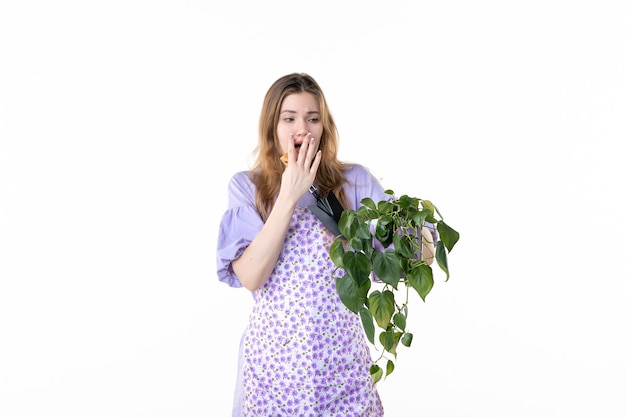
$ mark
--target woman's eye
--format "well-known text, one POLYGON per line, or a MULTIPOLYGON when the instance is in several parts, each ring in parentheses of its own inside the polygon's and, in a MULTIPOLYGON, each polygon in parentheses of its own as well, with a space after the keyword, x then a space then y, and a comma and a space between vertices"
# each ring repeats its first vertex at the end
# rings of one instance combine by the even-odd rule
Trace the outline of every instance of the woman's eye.
POLYGON ((319 118, 313 118, 308 120, 313 123, 317 123, 319 122, 319 118))
POLYGON ((291 122, 295 119, 291 118, 285 118, 284 121, 287 122, 291 122))

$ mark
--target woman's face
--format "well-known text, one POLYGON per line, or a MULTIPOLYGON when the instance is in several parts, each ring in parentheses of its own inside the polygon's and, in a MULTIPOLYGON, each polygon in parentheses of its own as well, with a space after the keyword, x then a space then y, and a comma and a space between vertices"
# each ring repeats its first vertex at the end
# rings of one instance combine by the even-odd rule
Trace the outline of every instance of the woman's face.
POLYGON ((323 127, 317 98, 313 94, 306 92, 290 94, 284 98, 280 111, 279 120, 277 127, 277 133, 280 145, 280 151, 281 155, 287 153, 290 136, 293 136, 295 145, 296 152, 298 152, 300 145, 308 133, 315 139, 315 146, 318 148, 323 131, 323 127))

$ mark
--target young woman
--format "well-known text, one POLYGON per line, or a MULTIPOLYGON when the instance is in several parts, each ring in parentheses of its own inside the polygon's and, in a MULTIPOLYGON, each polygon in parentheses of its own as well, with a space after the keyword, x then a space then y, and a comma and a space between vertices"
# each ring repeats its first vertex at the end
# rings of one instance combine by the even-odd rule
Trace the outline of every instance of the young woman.
POLYGON ((220 224, 217 251, 217 269, 219 280, 233 287, 244 287, 253 292, 254 304, 240 347, 240 367, 232 416, 314 416, 383 416, 383 406, 368 371, 372 361, 359 317, 344 306, 338 297, 332 272, 335 268, 327 253, 334 236, 308 208, 317 202, 309 190, 312 184, 325 196, 331 189, 345 209, 355 209, 365 196, 377 201, 389 198, 375 177, 363 165, 343 163, 337 159, 338 133, 321 88, 308 74, 294 73, 277 79, 266 93, 261 112, 256 162, 251 170, 234 174, 229 184, 229 202, 220 224))

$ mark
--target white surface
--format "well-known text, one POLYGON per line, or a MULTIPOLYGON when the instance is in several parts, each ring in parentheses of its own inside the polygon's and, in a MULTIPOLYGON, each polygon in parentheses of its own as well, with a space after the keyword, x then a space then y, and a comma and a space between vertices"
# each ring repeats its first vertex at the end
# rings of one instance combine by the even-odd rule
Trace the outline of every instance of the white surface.
POLYGON ((399 352, 396 373, 379 385, 388 416, 625 416, 626 410, 622 397, 626 383, 623 331, 625 279, 623 194, 626 97, 626 32, 618 1, 445 2, 423 1, 222 2, 130 1, 98 2, 6 1, 0 9, 0 416, 229 416, 237 345, 250 305, 250 294, 216 282, 214 256, 217 226, 225 204, 227 178, 247 166, 256 141, 258 115, 264 93, 275 78, 292 71, 308 72, 321 83, 341 131, 341 157, 368 165, 389 189, 431 199, 462 238, 450 256, 451 281, 444 283, 440 274, 425 304, 413 309, 414 345, 399 352))

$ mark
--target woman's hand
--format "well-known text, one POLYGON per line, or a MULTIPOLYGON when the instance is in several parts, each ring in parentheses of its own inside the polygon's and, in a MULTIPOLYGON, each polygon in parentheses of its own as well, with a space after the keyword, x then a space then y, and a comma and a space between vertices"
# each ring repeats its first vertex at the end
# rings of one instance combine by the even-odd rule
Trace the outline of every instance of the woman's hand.
POLYGON ((278 197, 279 199, 283 198, 288 200, 291 204, 295 204, 309 189, 314 182, 317 170, 321 161, 321 152, 318 148, 319 144, 319 138, 312 138, 310 131, 303 139, 297 151, 295 140, 292 134, 289 139, 287 153, 289 163, 286 164, 286 168, 282 176, 280 191, 278 197))

